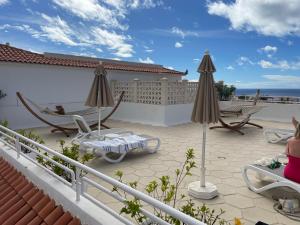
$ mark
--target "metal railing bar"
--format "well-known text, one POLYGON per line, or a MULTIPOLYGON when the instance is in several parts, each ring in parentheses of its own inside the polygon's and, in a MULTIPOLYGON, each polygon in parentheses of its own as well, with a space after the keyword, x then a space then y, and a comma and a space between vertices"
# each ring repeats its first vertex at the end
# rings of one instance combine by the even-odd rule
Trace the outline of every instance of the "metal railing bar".
POLYGON ((63 182, 65 184, 71 187, 72 187, 72 184, 61 177, 53 172, 53 171, 45 167, 34 160, 28 156, 24 153, 21 153, 21 155, 32 162, 36 165, 45 170, 50 174, 55 177, 59 180, 63 182))
MULTIPOLYGON (((126 199, 116 193, 115 193, 111 191, 99 184, 95 182, 94 181, 87 178, 82 178, 83 181, 85 181, 91 185, 97 188, 107 194, 119 201, 124 203, 125 205, 126 203, 126 199)), ((170 224, 158 217, 152 213, 142 208, 140 210, 142 214, 149 218, 153 221, 163 225, 170 225, 170 224)), ((86 194, 85 192, 82 194, 86 194)))
MULTIPOLYGON (((20 145, 29 150, 37 154, 48 161, 49 161, 60 168, 68 172, 69 174, 70 172, 71 178, 71 183, 73 187, 75 184, 75 175, 74 171, 67 167, 57 162, 49 157, 44 155, 45 154, 40 153, 39 151, 34 149, 29 146, 25 145, 24 143, 20 143, 20 145)), ((25 155, 26 155, 26 153, 22 153, 25 155)), ((45 168, 47 168, 46 166, 45 168)))
POLYGON ((109 207, 107 206, 103 203, 92 196, 86 193, 83 196, 91 201, 95 204, 100 207, 113 216, 115 216, 116 217, 127 225, 134 225, 134 223, 126 218, 122 216, 109 207))
MULTIPOLYGON (((1 125, 0 124, 0 128, 5 131, 14 135, 19 138, 28 142, 46 151, 47 152, 60 158, 76 167, 77 167, 84 171, 94 175, 99 178, 108 183, 121 189, 126 192, 147 203, 165 212, 171 216, 178 219, 186 224, 193 225, 203 225, 205 224, 174 208, 163 203, 158 200, 153 198, 122 183, 113 178, 110 177, 89 167, 67 157, 47 147, 35 142, 28 138, 21 135, 16 132, 9 129, 1 125)), ((79 189, 75 191, 80 191, 79 189)))

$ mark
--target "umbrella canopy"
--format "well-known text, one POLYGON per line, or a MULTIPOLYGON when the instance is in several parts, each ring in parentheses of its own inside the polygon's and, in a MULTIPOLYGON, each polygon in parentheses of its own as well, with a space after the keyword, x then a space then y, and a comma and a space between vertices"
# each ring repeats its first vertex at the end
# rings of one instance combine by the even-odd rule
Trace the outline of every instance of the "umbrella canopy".
POLYGON ((191 120, 194 122, 198 122, 202 124, 207 123, 214 123, 218 122, 220 115, 218 100, 213 77, 213 74, 216 70, 214 65, 208 52, 206 52, 199 66, 198 71, 200 73, 200 77, 197 92, 195 99, 194 104, 191 120))
POLYGON ((200 77, 192 114, 191 121, 203 124, 203 137, 202 144, 201 167, 201 180, 191 183, 188 188, 190 194, 196 198, 209 199, 214 197, 218 194, 216 186, 212 184, 205 181, 205 175, 206 167, 205 169, 206 139, 206 125, 210 123, 214 123, 218 122, 220 115, 218 102, 216 90, 213 77, 213 74, 216 70, 214 65, 208 52, 206 52, 199 66, 198 71, 200 73, 200 77))
POLYGON ((111 107, 114 105, 114 101, 112 95, 106 76, 106 71, 102 63, 103 62, 100 62, 94 73, 95 75, 94 80, 87 99, 85 105, 91 107, 99 107, 97 108, 104 107, 111 107))
POLYGON ((114 106, 114 102, 110 88, 106 76, 106 71, 101 61, 100 60, 99 64, 95 70, 94 74, 95 74, 94 80, 87 99, 85 105, 91 107, 96 107, 99 109, 98 128, 98 134, 100 137, 101 123, 101 107, 110 107, 114 106))

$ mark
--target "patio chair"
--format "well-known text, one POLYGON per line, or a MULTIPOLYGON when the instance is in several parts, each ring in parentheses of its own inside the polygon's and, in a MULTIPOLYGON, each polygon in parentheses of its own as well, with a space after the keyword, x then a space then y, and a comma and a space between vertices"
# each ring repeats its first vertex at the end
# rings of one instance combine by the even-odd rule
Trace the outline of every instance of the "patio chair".
POLYGON ((287 143, 288 139, 294 136, 294 130, 285 129, 281 129, 272 128, 264 130, 264 135, 268 142, 271 143, 287 143))
MULTIPOLYGON (((83 117, 78 115, 77 115, 72 116, 72 117, 76 127, 78 130, 78 134, 73 138, 71 142, 79 144, 84 140, 99 138, 98 131, 99 130, 92 130, 86 121, 83 117)), ((101 135, 114 134, 133 134, 133 132, 118 128, 111 128, 109 129, 101 130, 101 135)))
POLYGON ((275 169, 271 169, 266 166, 257 165, 253 164, 251 164, 244 167, 242 172, 243 178, 249 189, 256 193, 261 193, 268 190, 279 187, 288 187, 300 193, 300 184, 290 180, 284 177, 283 173, 284 169, 284 165, 279 168, 275 169), (250 180, 248 176, 248 171, 251 170, 265 176, 272 178, 275 181, 266 185, 262 187, 255 187, 255 186, 250 180))
POLYGON ((249 125, 254 126, 258 128, 262 129, 263 127, 257 124, 250 122, 251 116, 256 113, 260 111, 263 107, 264 106, 253 106, 245 113, 246 115, 247 116, 243 119, 244 120, 227 123, 226 123, 220 116, 219 121, 221 125, 219 126, 214 126, 209 128, 211 129, 222 128, 230 130, 238 133, 242 135, 244 135, 244 134, 241 130, 245 125, 249 125))
POLYGON ((127 131, 123 129, 114 128, 112 129, 101 130, 101 138, 98 134, 98 130, 92 131, 83 117, 77 115, 72 117, 79 131, 75 138, 72 139, 72 142, 80 145, 80 150, 88 152, 92 152, 94 155, 103 157, 107 161, 111 163, 118 163, 125 157, 127 153, 135 149, 139 148, 144 150, 150 153, 155 153, 159 149, 160 145, 160 139, 156 137, 151 136, 142 134, 136 135, 131 131, 127 131), (154 141, 154 147, 149 145, 154 141), (108 140, 104 140, 106 136, 108 140))
POLYGON ((149 153, 155 153, 159 149, 160 145, 160 139, 156 137, 151 136, 142 134, 136 135, 133 134, 129 135, 124 135, 120 134, 119 136, 113 136, 113 138, 108 134, 106 135, 108 139, 101 140, 97 140, 82 141, 80 144, 80 149, 94 154, 95 155, 101 157, 108 162, 113 163, 117 163, 121 162, 126 155, 130 152, 137 149, 141 149, 149 153))
MULTIPOLYGON (((39 120, 48 125, 54 128, 50 132, 53 133, 59 131, 63 133, 68 137, 69 137, 69 133, 67 132, 73 132, 79 129, 76 127, 66 127, 56 124, 53 123, 44 118, 41 114, 52 115, 50 116, 67 117, 72 117, 74 112, 63 115, 60 114, 50 110, 47 107, 46 109, 33 102, 33 101, 25 97, 19 92, 16 93, 16 94, 18 98, 27 110, 35 117, 39 120), (33 110, 31 106, 33 106, 37 110, 33 110)), ((125 92, 123 91, 118 98, 115 105, 111 110, 110 112, 105 118, 101 119, 101 126, 107 129, 109 129, 110 128, 103 123, 108 120, 118 108, 124 96, 125 92)), ((88 110, 84 110, 76 111, 76 113, 87 113, 91 114, 94 109, 86 109, 88 110)), ((98 122, 91 125, 89 127, 94 128, 98 126, 98 122)))

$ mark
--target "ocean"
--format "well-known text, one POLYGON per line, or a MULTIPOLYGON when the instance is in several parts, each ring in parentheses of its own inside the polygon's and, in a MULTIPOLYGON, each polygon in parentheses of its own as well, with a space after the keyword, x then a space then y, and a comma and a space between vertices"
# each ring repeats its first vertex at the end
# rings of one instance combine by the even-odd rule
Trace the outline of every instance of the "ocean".
MULTIPOLYGON (((300 89, 260 89, 261 96, 283 96, 288 97, 286 96, 293 97, 300 97, 300 89)), ((256 89, 237 89, 235 94, 238 95, 255 95, 256 93, 256 89)))

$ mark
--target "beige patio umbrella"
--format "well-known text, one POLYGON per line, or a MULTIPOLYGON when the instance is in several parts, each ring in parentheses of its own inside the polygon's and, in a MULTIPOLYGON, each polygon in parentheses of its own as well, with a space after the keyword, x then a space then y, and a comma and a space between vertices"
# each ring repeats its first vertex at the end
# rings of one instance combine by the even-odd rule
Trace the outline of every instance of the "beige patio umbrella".
POLYGON ((91 107, 97 107, 99 111, 98 124, 98 133, 100 137, 101 125, 101 107, 111 107, 114 105, 114 101, 112 95, 106 76, 106 71, 103 65, 102 61, 100 61, 94 72, 95 75, 94 80, 92 85, 87 99, 85 105, 91 107))
POLYGON ((201 169, 201 180, 196 182, 191 183, 188 188, 189 192, 192 196, 204 199, 209 199, 215 197, 218 193, 215 185, 212 184, 205 181, 205 169, 206 138, 206 134, 207 124, 212 123, 217 123, 220 116, 217 94, 214 81, 213 74, 216 70, 208 51, 206 51, 201 63, 198 68, 198 71, 200 74, 199 82, 197 92, 195 99, 191 120, 194 122, 202 124, 203 128, 202 152, 201 169))

